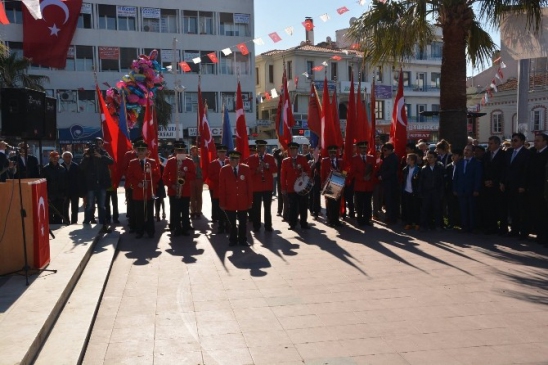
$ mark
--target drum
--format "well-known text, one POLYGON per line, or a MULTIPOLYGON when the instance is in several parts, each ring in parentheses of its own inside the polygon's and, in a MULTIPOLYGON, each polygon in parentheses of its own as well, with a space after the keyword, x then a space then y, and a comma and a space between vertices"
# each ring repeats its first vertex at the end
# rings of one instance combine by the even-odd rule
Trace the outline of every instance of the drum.
POLYGON ((322 195, 323 195, 330 199, 337 200, 340 198, 343 192, 345 184, 345 176, 337 171, 332 171, 329 176, 326 182, 322 191, 322 195))
POLYGON ((307 176, 301 176, 296 179, 296 180, 294 184, 294 189, 297 194, 302 195, 306 195, 311 192, 312 189, 314 185, 314 180, 307 176))

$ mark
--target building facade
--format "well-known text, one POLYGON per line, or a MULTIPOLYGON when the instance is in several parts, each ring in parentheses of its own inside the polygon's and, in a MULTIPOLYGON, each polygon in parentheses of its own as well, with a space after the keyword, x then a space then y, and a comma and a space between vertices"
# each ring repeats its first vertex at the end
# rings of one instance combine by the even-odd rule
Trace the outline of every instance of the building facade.
MULTIPOLYGON (((48 76, 51 82, 44 85, 48 95, 57 98, 57 124, 61 144, 77 144, 83 141, 82 135, 87 136, 100 133, 100 119, 95 91, 95 72, 98 84, 103 91, 109 84, 113 86, 128 72, 132 61, 142 54, 149 54, 154 48, 159 51, 159 61, 163 67, 174 65, 173 72, 163 71, 170 103, 174 110, 169 127, 160 129, 160 137, 172 139, 183 138, 190 143, 196 134, 198 95, 198 82, 208 105, 208 118, 214 134, 220 135, 223 104, 231 113, 235 112, 235 97, 238 78, 241 84, 247 121, 255 120, 254 53, 253 39, 254 35, 254 0, 226 0, 221 2, 212 0, 191 3, 172 0, 160 0, 153 4, 143 0, 120 1, 90 0, 83 4, 76 31, 67 55, 67 66, 62 70, 33 66, 30 73, 48 76), (190 72, 182 73, 177 63, 185 60, 191 68, 190 72), (245 43, 250 52, 244 56, 236 46, 241 43, 245 43), (219 62, 213 63, 208 55, 214 52, 219 62), (199 56, 201 63, 192 62, 199 56), (230 49, 230 55, 220 51, 230 49)), ((11 24, 1 27, 0 36, 13 52, 23 54, 23 33, 21 1, 5 3, 7 14, 11 24)), ((131 132, 138 135, 139 131, 131 132)))

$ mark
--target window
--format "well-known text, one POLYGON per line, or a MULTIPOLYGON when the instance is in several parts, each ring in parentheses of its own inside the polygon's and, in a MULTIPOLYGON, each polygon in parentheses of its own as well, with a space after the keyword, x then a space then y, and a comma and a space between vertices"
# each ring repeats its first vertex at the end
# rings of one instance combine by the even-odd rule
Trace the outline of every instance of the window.
POLYGON ((439 89, 440 87, 441 73, 437 72, 431 72, 431 76, 430 87, 432 89, 439 89))
POLYGON ((4 2, 5 11, 9 21, 12 24, 21 24, 23 23, 21 6, 22 2, 20 1, 6 1, 8 2, 4 2))
POLYGON ((175 91, 173 90, 164 90, 165 99, 167 103, 171 105, 172 109, 172 114, 176 112, 176 106, 175 91))
POLYGON ((15 53, 19 59, 23 57, 23 43, 21 42, 10 42, 12 41, 8 42, 8 45, 10 53, 11 54, 15 53))
POLYGON ((198 12, 196 11, 186 11, 186 9, 183 13, 183 33, 186 34, 197 34, 198 32, 198 12))
POLYGON ((311 78, 312 80, 313 78, 314 72, 313 70, 314 66, 314 62, 312 61, 307 61, 306 64, 306 71, 311 78))
POLYGON ((186 73, 199 73, 200 69, 200 68, 199 64, 195 64, 193 60, 193 59, 198 58, 200 58, 200 51, 196 50, 186 50, 188 51, 184 51, 183 58, 184 61, 188 64, 191 69, 192 70, 186 73))
POLYGON ((332 61, 330 70, 331 74, 331 80, 333 81, 337 81, 338 73, 338 64, 335 62, 333 62, 332 61))
POLYGON ((77 28, 86 29, 91 29, 92 27, 92 19, 93 9, 92 4, 88 3, 83 3, 82 5, 81 12, 80 12, 77 24, 77 28))
MULTIPOLYGON (((197 112, 198 108, 198 92, 184 92, 185 108, 185 112, 197 112)), ((202 92, 202 97, 207 103, 208 111, 213 112, 217 112, 217 94, 214 92, 202 92)))
POLYGON ((288 80, 292 80, 293 78, 292 61, 288 61, 286 67, 287 72, 287 76, 288 80))
POLYGON ((199 12, 199 30, 200 34, 207 34, 212 35, 216 34, 215 27, 214 13, 212 12, 199 12))
POLYGON ((95 113, 96 111, 96 105, 97 105, 95 97, 96 93, 95 90, 78 90, 78 111, 81 112, 88 112, 95 113))
POLYGON ((137 12, 137 8, 134 6, 117 6, 118 30, 127 31, 135 31, 137 28, 136 22, 137 12))
POLYGON ((432 42, 431 47, 431 54, 432 58, 439 59, 443 58, 442 57, 443 43, 441 42, 432 42))
POLYGON ((408 120, 411 120, 412 114, 411 115, 412 109, 412 105, 410 104, 404 104, 406 113, 406 115, 408 118, 408 120))
POLYGON ((113 5, 105 5, 99 4, 98 7, 99 29, 117 30, 117 24, 116 13, 117 7, 113 5))
POLYGON ((268 68, 269 83, 274 83, 274 67, 273 65, 269 65, 268 68))
POLYGON ((94 61, 94 51, 92 46, 70 46, 67 55, 67 61, 66 65, 65 70, 74 71, 93 71, 94 61))
POLYGON ((141 8, 142 24, 142 31, 147 32, 160 32, 160 17, 161 19, 160 9, 156 8, 141 8))
POLYGON ((77 95, 77 90, 57 90, 58 108, 58 112, 78 112, 77 95))
MULTIPOLYGON (((348 66, 348 80, 351 80, 354 73, 353 71, 354 71, 352 66, 348 66)), ((355 81, 355 78, 354 79, 355 81)))
POLYGON ((134 59, 137 59, 138 55, 138 49, 136 48, 131 48, 121 47, 120 50, 120 70, 123 71, 129 71, 132 63, 134 59))
POLYGON ((540 108, 536 107, 532 112, 532 131, 540 131, 544 130, 544 126, 545 108, 540 108))
MULTIPOLYGON (((403 86, 404 88, 412 86, 411 85, 410 81, 411 77, 411 72, 409 71, 404 71, 402 72, 403 80, 403 86)), ((396 88, 398 87, 399 77, 399 72, 394 72, 393 83, 393 87, 396 88)))
POLYGON ((417 72, 416 75, 416 82, 414 90, 419 91, 426 91, 425 83, 426 79, 426 73, 422 72, 417 72))
POLYGON ((177 21, 177 10, 173 9, 161 9, 161 17, 160 21, 161 27, 161 32, 164 33, 176 33, 178 32, 177 21))
POLYGON ((421 115, 421 112, 426 111, 427 107, 425 104, 417 104, 416 107, 417 122, 426 122, 426 117, 423 115, 421 115))
POLYGON ((385 104, 384 100, 376 100, 375 105, 375 116, 376 120, 384 120, 384 110, 385 104))
POLYGON ((220 13, 220 34, 227 36, 250 36, 249 26, 250 22, 250 14, 232 13, 220 13))
MULTIPOLYGON (((236 93, 232 92, 222 92, 221 95, 221 100, 223 105, 227 108, 229 112, 236 112, 236 93)), ((246 92, 242 92, 242 98, 244 111, 247 113, 251 113, 253 111, 252 108, 253 103, 251 102, 253 97, 252 93, 246 92)))
POLYGON ((415 58, 418 60, 426 60, 427 58, 427 56, 426 49, 417 45, 415 49, 415 58))
POLYGON ((256 67, 255 69, 256 77, 256 85, 260 85, 259 70, 260 69, 256 67))
POLYGON ((100 65, 101 71, 120 71, 119 63, 120 55, 120 48, 116 47, 104 47, 98 46, 100 65))
POLYGON ((212 62, 210 58, 209 59, 208 54, 213 53, 217 53, 213 51, 201 51, 201 68, 202 74, 207 75, 211 75, 216 74, 216 64, 212 62))
POLYGON ((377 66, 375 73, 375 81, 381 83, 383 82, 383 73, 382 66, 377 66))
POLYGON ((491 133, 496 134, 502 134, 503 132, 503 116, 502 112, 499 110, 497 111, 493 111, 491 115, 491 133))

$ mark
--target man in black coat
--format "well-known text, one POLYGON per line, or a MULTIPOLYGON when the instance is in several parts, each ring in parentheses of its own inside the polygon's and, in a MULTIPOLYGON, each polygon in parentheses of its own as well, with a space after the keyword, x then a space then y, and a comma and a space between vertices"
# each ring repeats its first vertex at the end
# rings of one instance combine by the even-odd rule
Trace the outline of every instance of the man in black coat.
POLYGON ((41 176, 46 179, 47 183, 49 210, 49 224, 62 224, 64 219, 68 219, 62 215, 64 208, 63 204, 66 196, 66 169, 58 163, 59 159, 59 153, 56 151, 51 151, 49 157, 50 163, 46 165, 42 168, 41 176))
POLYGON ((81 183, 79 164, 73 161, 73 156, 71 152, 65 151, 62 155, 63 162, 62 165, 67 171, 65 175, 66 187, 66 196, 63 208, 63 213, 67 219, 70 219, 70 224, 76 224, 78 220, 79 201, 80 197, 83 193, 81 183), (69 213, 69 206, 70 208, 70 216, 69 213))
POLYGON ((16 171, 14 177, 17 180, 20 176, 22 179, 31 178, 40 178, 40 167, 38 159, 33 155, 28 154, 29 145, 21 141, 18 146, 20 153, 18 159, 16 155, 10 159, 16 162, 16 171))
POLYGON ((547 179, 546 172, 546 167, 548 163, 548 135, 543 133, 535 136, 534 147, 530 150, 531 154, 529 162, 526 191, 527 201, 527 210, 528 216, 527 223, 528 233, 533 233, 537 235, 537 242, 541 244, 548 244, 548 206, 546 202, 543 198, 544 189, 544 185, 547 179))
POLYGON ((527 184, 527 170, 531 153, 528 149, 524 147, 525 137, 523 133, 513 133, 511 141, 512 148, 507 150, 506 163, 506 169, 500 187, 502 192, 506 192, 507 199, 506 200, 509 214, 511 231, 507 234, 510 236, 519 236, 526 239, 527 234, 525 218, 526 216, 526 197, 525 193, 527 184))
POLYGON ((397 223, 398 213, 398 197, 399 191, 398 184, 399 159, 394 152, 394 146, 390 143, 385 143, 382 148, 382 152, 384 156, 384 159, 378 173, 378 177, 384 193, 384 198, 386 209, 386 223, 391 224, 397 223))
POLYGON ((0 182, 5 182, 8 176, 9 159, 7 153, 8 153, 7 149, 7 145, 8 146, 6 142, 2 140, 0 140, 0 182))
POLYGON ((437 154, 434 150, 427 152, 427 161, 421 170, 419 184, 419 191, 422 199, 421 218, 421 231, 425 231, 433 226, 434 230, 441 230, 442 226, 442 218, 441 203, 444 192, 445 182, 445 169, 442 163, 437 160, 437 154))
POLYGON ((491 136, 488 140, 488 150, 485 154, 483 160, 483 172, 481 196, 481 214, 483 219, 485 234, 506 234, 508 230, 507 207, 505 193, 501 191, 500 186, 504 173, 506 167, 507 159, 506 151, 501 148, 501 139, 497 136, 491 136))
POLYGON ((473 156, 473 146, 467 145, 463 150, 463 159, 456 164, 453 175, 453 189, 454 195, 458 197, 461 216, 461 227, 463 232, 472 232, 478 227, 478 221, 476 211, 477 198, 479 197, 480 193, 482 178, 482 165, 480 161, 473 156))

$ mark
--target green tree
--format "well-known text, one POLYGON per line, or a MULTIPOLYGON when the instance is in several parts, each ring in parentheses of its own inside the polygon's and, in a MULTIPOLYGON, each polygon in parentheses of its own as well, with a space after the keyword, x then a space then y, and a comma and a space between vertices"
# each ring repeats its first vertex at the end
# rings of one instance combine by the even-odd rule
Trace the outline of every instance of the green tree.
POLYGON ((497 28, 502 18, 511 12, 526 14, 528 29, 538 30, 541 18, 541 6, 548 4, 547 0, 406 0, 381 2, 377 0, 373 0, 371 9, 363 14, 350 28, 347 36, 359 43, 366 61, 373 65, 386 62, 396 64, 405 62, 414 56, 417 48, 425 50, 428 43, 434 40, 435 26, 442 30, 443 43, 440 88, 440 124, 439 128, 440 138, 444 138, 452 142, 454 146, 461 147, 465 145, 467 136, 466 77, 467 60, 474 66, 487 64, 496 48, 488 32, 482 28, 482 23, 493 29, 497 28))
POLYGON ((43 84, 50 81, 47 76, 29 74, 28 71, 32 63, 30 59, 23 57, 18 57, 16 53, 12 52, 5 48, 0 54, 0 87, 3 88, 23 88, 21 87, 42 91, 44 90, 43 84))

